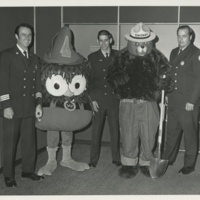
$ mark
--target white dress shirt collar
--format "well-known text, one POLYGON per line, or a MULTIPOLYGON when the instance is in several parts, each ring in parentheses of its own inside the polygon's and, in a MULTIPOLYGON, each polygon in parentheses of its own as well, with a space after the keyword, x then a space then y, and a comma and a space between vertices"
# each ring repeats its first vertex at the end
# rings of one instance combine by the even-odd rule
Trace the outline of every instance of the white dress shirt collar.
POLYGON ((26 51, 27 55, 28 58, 28 50, 23 50, 17 43, 18 50, 19 49, 24 56, 26 56, 24 53, 24 51, 26 51))

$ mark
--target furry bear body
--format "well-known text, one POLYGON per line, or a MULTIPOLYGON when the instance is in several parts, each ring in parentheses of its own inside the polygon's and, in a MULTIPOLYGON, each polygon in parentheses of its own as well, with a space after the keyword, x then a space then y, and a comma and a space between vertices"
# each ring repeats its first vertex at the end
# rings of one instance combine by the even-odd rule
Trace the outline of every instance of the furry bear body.
POLYGON ((169 93, 173 88, 173 82, 170 75, 170 66, 164 55, 158 50, 154 46, 152 41, 144 42, 138 42, 128 41, 127 47, 124 49, 116 56, 108 70, 107 80, 114 89, 115 94, 120 98, 119 118, 122 147, 121 158, 122 166, 119 170, 119 175, 123 178, 133 178, 139 171, 146 176, 150 177, 149 167, 151 159, 155 158, 152 152, 155 144, 155 139, 159 123, 159 114, 158 103, 161 97, 161 91, 164 90, 169 93), (139 146, 139 139, 141 143, 139 146))
POLYGON ((172 88, 169 75, 170 73, 170 67, 166 59, 161 52, 154 48, 153 48, 150 53, 144 56, 133 55, 129 53, 128 49, 125 49, 117 56, 109 70, 107 78, 108 82, 113 86, 115 90, 115 94, 116 94, 121 98, 133 98, 151 101, 159 100, 161 93, 161 88, 165 88, 169 92, 172 88), (163 75, 167 75, 165 79, 163 79, 163 75))

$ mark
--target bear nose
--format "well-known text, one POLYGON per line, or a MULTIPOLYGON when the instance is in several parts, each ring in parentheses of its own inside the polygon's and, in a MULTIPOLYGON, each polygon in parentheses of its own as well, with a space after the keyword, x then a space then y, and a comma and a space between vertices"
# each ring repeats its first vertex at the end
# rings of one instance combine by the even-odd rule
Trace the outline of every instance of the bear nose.
POLYGON ((141 45, 141 47, 143 50, 145 46, 143 45, 141 45))

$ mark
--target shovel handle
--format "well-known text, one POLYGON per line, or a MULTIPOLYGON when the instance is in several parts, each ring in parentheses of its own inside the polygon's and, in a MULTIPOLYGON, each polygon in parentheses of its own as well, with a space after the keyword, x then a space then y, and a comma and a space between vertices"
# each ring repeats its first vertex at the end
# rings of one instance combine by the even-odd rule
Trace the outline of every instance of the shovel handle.
POLYGON ((165 109, 164 104, 164 100, 165 92, 166 91, 162 90, 161 101, 161 106, 160 117, 159 128, 158 143, 158 157, 160 160, 161 156, 161 149, 162 137, 163 127, 164 113, 165 109))
POLYGON ((160 130, 162 131, 163 127, 163 123, 164 117, 163 118, 164 114, 164 99, 165 93, 163 89, 162 91, 161 104, 160 118, 159 129, 160 130))

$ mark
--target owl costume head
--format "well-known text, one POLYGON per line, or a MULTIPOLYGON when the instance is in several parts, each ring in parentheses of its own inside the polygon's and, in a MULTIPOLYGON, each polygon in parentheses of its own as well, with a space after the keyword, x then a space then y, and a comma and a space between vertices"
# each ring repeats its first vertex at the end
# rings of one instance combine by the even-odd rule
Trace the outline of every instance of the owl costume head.
POLYGON ((86 91, 88 84, 89 75, 88 68, 89 67, 88 63, 84 57, 73 50, 72 43, 71 44, 72 37, 71 30, 65 25, 60 31, 60 32, 55 35, 52 41, 51 45, 49 49, 45 54, 43 58, 42 65, 42 80, 44 101, 44 105, 47 105, 51 103, 51 101, 58 103, 56 104, 61 104, 65 103, 65 108, 70 110, 72 107, 72 103, 76 102, 81 103, 87 102, 86 91))
POLYGON ((41 76, 42 84, 43 102, 43 106, 44 114, 41 120, 37 125, 37 127, 43 130, 60 130, 71 131, 78 130, 84 127, 90 122, 91 118, 91 108, 85 109, 85 105, 89 105, 89 96, 87 95, 87 91, 89 76, 89 65, 87 60, 83 56, 78 53, 74 51, 72 44, 72 34, 70 29, 65 25, 53 38, 49 49, 45 53, 43 58, 40 63, 41 65, 41 76))

